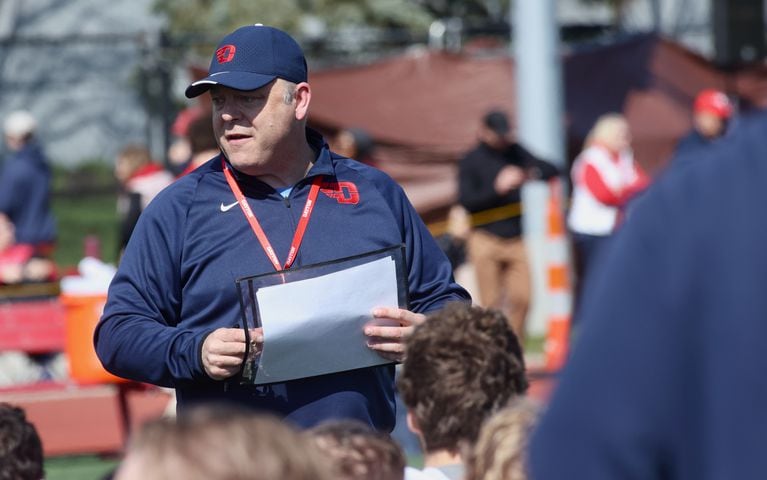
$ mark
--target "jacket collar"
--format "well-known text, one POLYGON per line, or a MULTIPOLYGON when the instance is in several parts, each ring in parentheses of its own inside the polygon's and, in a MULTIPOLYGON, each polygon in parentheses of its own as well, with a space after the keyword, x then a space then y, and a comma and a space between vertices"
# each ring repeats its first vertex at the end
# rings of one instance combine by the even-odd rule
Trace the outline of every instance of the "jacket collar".
POLYGON ((334 167, 329 147, 327 143, 320 133, 308 127, 306 129, 307 139, 310 145, 317 155, 314 164, 310 169, 305 178, 309 178, 320 175, 335 175, 334 167))

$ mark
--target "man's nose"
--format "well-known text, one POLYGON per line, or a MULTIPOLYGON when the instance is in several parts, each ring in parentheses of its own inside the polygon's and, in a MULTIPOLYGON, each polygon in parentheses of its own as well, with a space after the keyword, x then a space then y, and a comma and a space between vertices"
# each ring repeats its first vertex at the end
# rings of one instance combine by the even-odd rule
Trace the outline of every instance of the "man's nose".
POLYGON ((232 121, 238 118, 240 114, 238 109, 235 103, 227 99, 219 109, 219 113, 222 120, 227 122, 232 121))

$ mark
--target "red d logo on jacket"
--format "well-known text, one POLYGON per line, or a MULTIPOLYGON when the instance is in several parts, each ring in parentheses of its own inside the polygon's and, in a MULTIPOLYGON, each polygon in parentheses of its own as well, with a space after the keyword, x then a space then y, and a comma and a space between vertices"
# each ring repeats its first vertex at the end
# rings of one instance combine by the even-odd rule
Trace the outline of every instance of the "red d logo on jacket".
POLYGON ((320 191, 327 196, 336 200, 340 204, 355 204, 359 203, 360 198, 358 190, 354 183, 346 181, 339 182, 323 182, 320 191))

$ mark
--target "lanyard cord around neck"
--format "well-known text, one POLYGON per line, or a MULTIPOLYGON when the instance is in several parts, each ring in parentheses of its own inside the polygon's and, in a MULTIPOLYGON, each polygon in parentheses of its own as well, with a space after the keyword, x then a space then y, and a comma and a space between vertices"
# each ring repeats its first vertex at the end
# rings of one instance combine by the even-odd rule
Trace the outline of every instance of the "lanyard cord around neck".
POLYGON ((315 177, 305 204, 302 210, 301 217, 297 226, 285 264, 281 268, 281 264, 271 244, 242 192, 232 174, 225 161, 222 158, 222 166, 227 182, 244 214, 264 251, 276 270, 289 269, 293 263, 296 257, 315 204, 320 188, 322 177, 320 176, 315 177))

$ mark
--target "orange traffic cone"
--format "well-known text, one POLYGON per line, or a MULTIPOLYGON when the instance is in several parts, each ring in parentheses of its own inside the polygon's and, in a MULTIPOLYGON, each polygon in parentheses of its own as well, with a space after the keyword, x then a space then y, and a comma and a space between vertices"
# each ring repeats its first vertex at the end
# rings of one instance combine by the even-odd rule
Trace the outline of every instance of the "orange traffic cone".
POLYGON ((550 188, 550 193, 547 216, 548 220, 548 249, 549 255, 547 271, 547 282, 549 302, 549 315, 546 339, 544 348, 545 358, 545 369, 551 372, 559 370, 564 366, 568 353, 572 304, 572 291, 571 287, 568 248, 563 211, 562 186, 559 179, 555 179, 549 182, 550 188))

